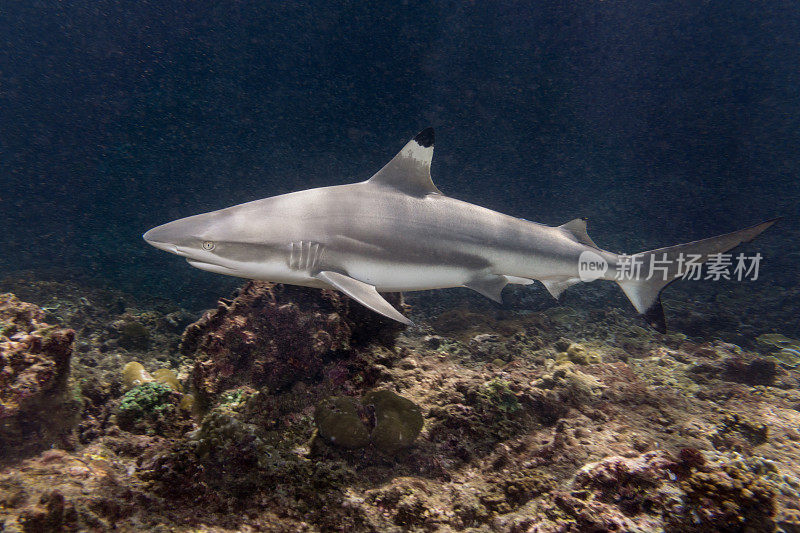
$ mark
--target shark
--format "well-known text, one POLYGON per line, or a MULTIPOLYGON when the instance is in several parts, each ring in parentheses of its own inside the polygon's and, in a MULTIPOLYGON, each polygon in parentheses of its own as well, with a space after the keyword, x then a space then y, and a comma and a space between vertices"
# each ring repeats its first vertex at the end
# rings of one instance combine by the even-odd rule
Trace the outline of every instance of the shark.
POLYGON ((408 325, 413 323, 380 294, 465 286, 499 303, 506 284, 530 285, 537 279, 556 298, 574 284, 598 280, 617 282, 640 315, 657 331, 666 332, 666 322, 660 295, 665 286, 687 274, 687 265, 697 266, 719 258, 725 252, 758 236, 779 219, 771 219, 738 231, 673 246, 626 255, 603 250, 588 236, 586 219, 577 218, 559 226, 549 226, 518 218, 444 195, 431 180, 431 168, 435 137, 433 128, 423 129, 387 163, 367 181, 309 189, 261 199, 172 221, 149 230, 142 236, 150 245, 185 258, 191 266, 214 273, 266 281, 338 290, 383 316, 408 325))

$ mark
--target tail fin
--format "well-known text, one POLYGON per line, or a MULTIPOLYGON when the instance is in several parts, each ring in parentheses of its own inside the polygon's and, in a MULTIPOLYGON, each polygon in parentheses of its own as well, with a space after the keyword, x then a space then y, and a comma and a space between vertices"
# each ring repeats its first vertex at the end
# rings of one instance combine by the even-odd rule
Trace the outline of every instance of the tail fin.
MULTIPOLYGON (((739 231, 674 246, 642 252, 629 256, 630 268, 631 279, 621 279, 618 283, 636 309, 655 330, 666 333, 666 323, 660 297, 661 291, 674 280, 684 274, 686 258, 691 258, 693 264, 703 264, 714 254, 724 253, 742 243, 750 241, 774 224, 780 218, 776 218, 739 231), (638 272, 634 267, 638 265, 638 272)), ((623 265, 629 261, 622 261, 623 265)))

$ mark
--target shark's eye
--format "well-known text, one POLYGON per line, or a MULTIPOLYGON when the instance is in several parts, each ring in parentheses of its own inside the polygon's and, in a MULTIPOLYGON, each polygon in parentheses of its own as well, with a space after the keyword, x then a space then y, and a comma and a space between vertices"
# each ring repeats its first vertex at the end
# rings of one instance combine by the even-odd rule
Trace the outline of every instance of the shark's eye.
POLYGON ((215 243, 212 241, 204 241, 202 244, 202 248, 207 251, 212 251, 215 247, 215 243))

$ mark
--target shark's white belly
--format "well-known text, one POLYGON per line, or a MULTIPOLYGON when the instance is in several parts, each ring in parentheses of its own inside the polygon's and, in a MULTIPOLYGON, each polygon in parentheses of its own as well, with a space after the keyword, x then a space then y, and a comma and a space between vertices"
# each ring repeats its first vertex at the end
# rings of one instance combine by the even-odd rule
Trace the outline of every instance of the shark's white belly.
POLYGON ((352 277, 374 286, 380 291, 387 292, 397 292, 423 290, 462 286, 475 274, 468 270, 457 266, 439 265, 425 265, 401 263, 392 263, 377 261, 362 260, 343 263, 344 270, 352 277))

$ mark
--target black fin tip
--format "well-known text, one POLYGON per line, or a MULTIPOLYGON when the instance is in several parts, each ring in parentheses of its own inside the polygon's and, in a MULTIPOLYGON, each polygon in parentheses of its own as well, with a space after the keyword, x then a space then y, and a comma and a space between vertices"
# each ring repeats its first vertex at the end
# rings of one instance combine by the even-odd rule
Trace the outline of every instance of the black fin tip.
POLYGON ((431 126, 419 132, 413 140, 423 147, 427 148, 433 146, 435 139, 434 130, 431 126))

